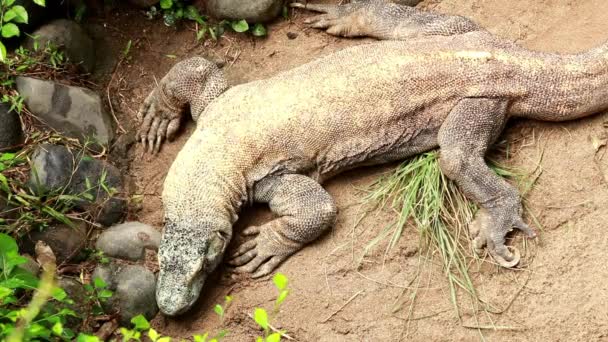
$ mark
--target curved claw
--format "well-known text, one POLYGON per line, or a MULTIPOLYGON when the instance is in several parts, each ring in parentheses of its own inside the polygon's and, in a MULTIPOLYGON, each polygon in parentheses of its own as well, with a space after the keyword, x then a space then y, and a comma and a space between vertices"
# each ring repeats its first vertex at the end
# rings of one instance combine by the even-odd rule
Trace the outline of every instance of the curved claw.
POLYGON ((512 268, 518 265, 521 259, 521 255, 519 251, 516 247, 510 246, 506 246, 506 250, 509 254, 510 261, 498 252, 493 249, 488 249, 489 253, 496 262, 496 263, 505 268, 512 268))
POLYGON ((232 256, 231 260, 227 261, 230 265, 237 266, 234 272, 241 273, 252 273, 252 277, 256 278, 264 276, 272 272, 282 262, 302 247, 302 245, 297 243, 285 241, 283 237, 273 230, 276 222, 270 221, 265 228, 258 226, 251 226, 244 230, 242 234, 246 236, 257 235, 256 237, 242 244, 232 256))
POLYGON ((142 143, 144 151, 151 154, 155 154, 159 153, 162 145, 165 141, 173 139, 179 127, 180 121, 180 114, 165 104, 162 98, 158 95, 160 90, 156 88, 147 97, 137 114, 138 119, 142 121, 141 126, 137 135, 137 140, 142 143))
MULTIPOLYGON (((474 250, 477 255, 482 255, 485 247, 494 260, 501 266, 507 268, 512 268, 518 265, 521 260, 521 255, 519 251, 516 247, 504 245, 504 240, 506 233, 511 229, 497 229, 496 223, 492 219, 492 215, 482 208, 478 213, 474 220, 469 226, 469 230, 472 240, 472 245, 474 250), (493 235, 491 231, 495 231, 493 235)), ((534 230, 524 223, 518 213, 517 218, 513 220, 513 227, 522 231, 526 234, 528 238, 533 238, 537 235, 534 230)))

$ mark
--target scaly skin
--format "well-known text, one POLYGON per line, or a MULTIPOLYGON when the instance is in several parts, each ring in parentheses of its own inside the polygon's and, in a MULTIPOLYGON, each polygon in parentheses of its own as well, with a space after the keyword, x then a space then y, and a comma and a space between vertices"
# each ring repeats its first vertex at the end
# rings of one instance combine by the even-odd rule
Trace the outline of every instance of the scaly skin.
MULTIPOLYGON (((163 196, 166 225, 159 252, 160 271, 157 288, 157 299, 160 310, 169 316, 184 313, 196 301, 207 275, 221 262, 240 208, 248 202, 267 202, 277 218, 259 227, 248 228, 244 233, 258 236, 240 247, 232 261, 240 271, 253 272, 255 277, 268 274, 281 262, 323 233, 335 221, 336 209, 331 197, 320 185, 322 181, 348 169, 398 160, 439 147, 441 168, 445 175, 455 180, 469 198, 483 208, 475 247, 486 246, 497 261, 508 268, 520 260, 505 245, 505 235, 515 227, 533 237, 535 233, 522 221, 520 200, 517 191, 488 168, 483 157, 511 116, 550 121, 570 120, 590 115, 608 107, 608 45, 576 55, 560 55, 530 51, 501 40, 482 30, 461 32, 469 24, 453 25, 454 18, 444 17, 454 35, 410 38, 405 41, 384 41, 351 47, 265 80, 248 83, 223 91, 225 82, 215 66, 201 58, 193 58, 175 65, 150 98, 142 113, 151 122, 162 122, 182 113, 151 110, 169 102, 175 110, 190 107, 198 127, 178 155, 165 180, 163 196)), ((141 137, 166 136, 159 124, 144 126, 141 137)), ((428 28, 429 23, 408 12, 408 21, 421 23, 420 30, 428 28)), ((399 11, 396 15, 381 19, 380 28, 397 19, 399 11)), ((440 25, 441 19, 433 19, 431 25, 440 25)))

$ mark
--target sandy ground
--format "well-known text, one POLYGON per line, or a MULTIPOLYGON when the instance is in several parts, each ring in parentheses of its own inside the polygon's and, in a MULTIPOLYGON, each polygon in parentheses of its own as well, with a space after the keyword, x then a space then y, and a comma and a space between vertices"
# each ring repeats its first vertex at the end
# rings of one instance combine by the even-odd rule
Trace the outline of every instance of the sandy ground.
MULTIPOLYGON (((540 160, 541 173, 534 188, 526 195, 526 205, 538 218, 543 228, 540 238, 529 246, 525 259, 528 266, 518 271, 500 269, 487 263, 473 266, 471 272, 482 298, 493 305, 495 312, 474 315, 467 297, 460 293, 460 320, 449 299, 447 283, 435 255, 421 258, 415 227, 407 228, 397 247, 384 256, 382 247, 358 263, 364 247, 395 215, 387 211, 374 211, 356 226, 362 190, 392 166, 356 170, 333 179, 325 186, 335 198, 340 211, 338 222, 333 230, 285 262, 279 270, 289 277, 292 291, 273 324, 299 341, 340 341, 457 340, 461 341, 490 340, 608 341, 608 268, 604 263, 607 255, 608 237, 604 223, 608 218, 607 159, 593 149, 592 138, 606 139, 605 114, 571 123, 512 122, 502 137, 509 141, 510 154, 500 157, 507 165, 528 171, 534 170, 540 160), (420 265, 423 273, 414 278, 420 265)), ((106 46, 104 55, 117 56, 131 39, 133 43, 129 57, 117 67, 110 86, 115 111, 126 130, 132 132, 136 129, 135 112, 147 94, 176 61, 195 55, 214 55, 226 59, 225 71, 231 83, 236 84, 270 76, 341 48, 367 41, 339 39, 304 27, 301 20, 310 14, 296 13, 289 21, 279 20, 270 26, 267 40, 228 33, 217 45, 196 43, 193 29, 187 25, 178 31, 147 21, 139 11, 122 11, 94 21, 92 28, 106 46), (297 33, 296 39, 288 39, 287 32, 297 33)), ((603 0, 442 0, 428 0, 420 8, 470 17, 494 33, 537 51, 577 52, 602 43, 607 39, 608 2, 603 0)), ((248 315, 256 306, 271 309, 276 292, 270 279, 254 280, 222 268, 208 282, 199 302, 193 310, 176 320, 158 316, 153 325, 163 333, 178 337, 225 328, 231 331, 226 341, 252 341, 258 332, 248 315), (228 293, 235 299, 223 323, 217 318, 212 309, 228 293)), ((132 148, 125 166, 133 194, 144 194, 141 210, 132 212, 129 217, 162 228, 161 192, 163 179, 173 159, 194 127, 190 123, 176 141, 166 146, 157 157, 143 155, 140 145, 132 148)), ((256 207, 244 211, 236 229, 269 219, 271 214, 264 208, 256 207)), ((109 58, 105 66, 110 72, 115 61, 109 58)), ((521 236, 517 236, 515 243, 521 243, 521 236)))

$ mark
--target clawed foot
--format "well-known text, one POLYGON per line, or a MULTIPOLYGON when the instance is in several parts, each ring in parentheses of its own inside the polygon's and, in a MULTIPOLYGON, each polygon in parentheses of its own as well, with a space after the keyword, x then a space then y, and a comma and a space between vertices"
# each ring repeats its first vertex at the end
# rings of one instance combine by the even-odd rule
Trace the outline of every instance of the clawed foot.
POLYGON ((515 228, 524 232, 528 238, 532 238, 536 237, 536 232, 523 222, 519 213, 511 215, 496 215, 493 217, 486 209, 480 209, 474 220, 470 225, 469 228, 472 239, 472 244, 475 251, 478 255, 483 254, 484 246, 496 262, 501 266, 507 268, 513 268, 520 262, 521 258, 520 252, 517 248, 504 245, 506 234, 515 228))
POLYGON ((145 151, 154 154, 158 153, 162 144, 166 140, 173 140, 179 128, 182 110, 169 105, 162 94, 161 85, 150 93, 144 102, 137 115, 142 124, 137 136, 137 140, 142 142, 145 151))
POLYGON ((307 19, 303 22, 313 28, 326 30, 326 32, 333 35, 349 37, 363 35, 363 32, 359 32, 362 28, 361 26, 362 22, 359 18, 357 11, 363 7, 358 3, 353 3, 341 5, 333 4, 312 4, 306 3, 294 2, 289 5, 295 8, 300 8, 322 13, 324 13, 307 19))
POLYGON ((252 273, 253 278, 261 277, 269 274, 282 262, 294 253, 302 248, 302 245, 293 241, 289 240, 281 234, 277 232, 278 230, 271 221, 263 227, 253 226, 244 230, 242 234, 246 236, 258 235, 253 239, 242 244, 233 255, 229 263, 234 266, 238 266, 235 271, 241 273, 252 273))

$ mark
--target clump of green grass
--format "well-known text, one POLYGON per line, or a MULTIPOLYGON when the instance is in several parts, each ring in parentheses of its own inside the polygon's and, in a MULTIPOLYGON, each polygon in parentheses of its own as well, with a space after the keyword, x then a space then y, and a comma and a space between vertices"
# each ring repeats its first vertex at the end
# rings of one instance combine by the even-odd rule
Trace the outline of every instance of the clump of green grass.
MULTIPOLYGON (((367 195, 363 200, 364 203, 372 203, 382 208, 390 208, 398 214, 396 220, 388 225, 372 240, 365 246, 364 255, 381 242, 389 238, 386 253, 397 244, 406 226, 411 222, 417 227, 422 248, 430 254, 434 251, 439 256, 449 287, 450 298, 459 317, 458 296, 458 289, 464 290, 473 300, 476 305, 481 302, 469 272, 469 265, 474 253, 470 253, 467 225, 472 219, 477 209, 473 203, 467 200, 454 183, 442 174, 439 165, 439 151, 432 151, 417 156, 401 164, 395 171, 380 178, 372 184, 367 195)), ((490 163, 497 174, 503 177, 519 180, 524 179, 522 174, 494 163, 490 163)))

